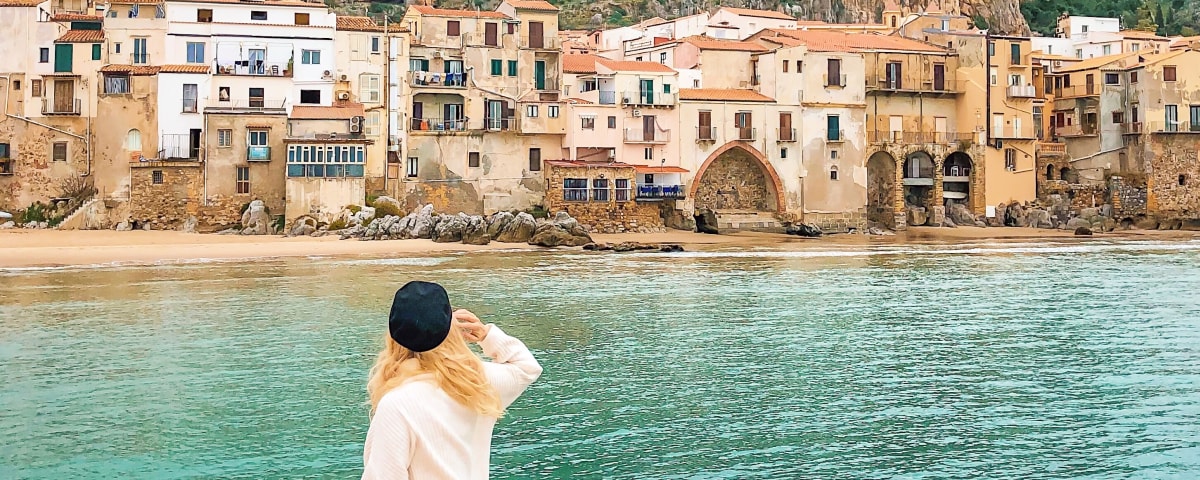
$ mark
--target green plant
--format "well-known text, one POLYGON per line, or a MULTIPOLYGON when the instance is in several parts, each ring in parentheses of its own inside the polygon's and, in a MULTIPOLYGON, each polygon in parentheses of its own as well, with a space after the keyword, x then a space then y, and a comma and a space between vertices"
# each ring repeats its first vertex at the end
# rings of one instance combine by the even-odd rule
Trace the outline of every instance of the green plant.
POLYGON ((351 212, 351 214, 355 214, 359 213, 362 209, 362 207, 358 205, 350 205, 345 208, 351 212))
POLYGON ((973 141, 968 139, 963 139, 958 141, 958 151, 965 152, 970 149, 973 144, 973 141))
POLYGON ((375 213, 375 218, 383 218, 390 215, 401 217, 405 215, 398 207, 390 203, 380 203, 373 205, 376 210, 375 213))
POLYGON ((23 210, 18 212, 16 216, 20 223, 24 224, 47 221, 49 211, 50 207, 40 202, 35 202, 23 210))
POLYGON ((368 205, 374 205, 375 201, 379 198, 380 195, 372 194, 367 194, 365 200, 365 204, 368 205))
POLYGON ((540 205, 534 205, 524 211, 536 219, 543 218, 549 218, 550 213, 544 206, 540 205))
POLYGON ((281 232, 285 229, 286 221, 284 215, 278 215, 273 217, 273 223, 275 230, 281 232))
POLYGON ((343 219, 338 219, 328 225, 328 230, 331 231, 344 230, 347 226, 347 222, 343 219))

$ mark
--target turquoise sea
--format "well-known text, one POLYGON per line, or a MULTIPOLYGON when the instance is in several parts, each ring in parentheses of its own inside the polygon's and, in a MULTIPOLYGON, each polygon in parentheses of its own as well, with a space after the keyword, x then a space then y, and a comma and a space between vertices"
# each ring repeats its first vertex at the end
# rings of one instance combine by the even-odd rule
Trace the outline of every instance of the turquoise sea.
POLYGON ((494 479, 809 479, 1058 479, 1200 479, 1200 243, 1095 241, 1053 244, 868 245, 785 252, 765 250, 671 254, 487 253, 370 260, 316 258, 162 265, 0 271, 0 479, 358 478, 366 429, 365 376, 384 330, 391 292, 409 279, 444 282, 456 306, 468 308, 527 342, 546 370, 496 428, 492 460, 494 479))

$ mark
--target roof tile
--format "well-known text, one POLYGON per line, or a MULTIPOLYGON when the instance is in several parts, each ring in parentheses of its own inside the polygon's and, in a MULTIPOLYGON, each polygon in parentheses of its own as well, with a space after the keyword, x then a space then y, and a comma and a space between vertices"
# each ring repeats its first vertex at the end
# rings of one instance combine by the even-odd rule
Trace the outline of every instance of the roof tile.
MULTIPOLYGON (((883 35, 876 33, 851 33, 838 31, 818 30, 806 30, 768 29, 774 36, 789 38, 798 41, 813 51, 854 52, 868 50, 891 50, 942 53, 949 52, 945 48, 899 36, 883 35)), ((784 41, 779 43, 785 44, 792 43, 784 41)))
POLYGON ((597 57, 596 62, 614 71, 627 72, 646 72, 675 73, 675 70, 667 66, 657 62, 635 61, 617 61, 597 57))
POLYGON ((99 71, 105 73, 122 73, 137 76, 148 76, 155 75, 159 72, 159 67, 153 66, 131 65, 123 65, 114 64, 110 65, 106 65, 100 68, 99 71))
MULTIPOLYGON (((1080 71, 1099 68, 1120 61, 1126 60, 1132 57, 1135 57, 1139 54, 1136 52, 1124 53, 1091 58, 1071 65, 1065 65, 1056 71, 1060 73, 1080 71)), ((1134 58, 1130 63, 1136 63, 1136 58, 1134 58)))
POLYGON ((517 9, 547 11, 559 11, 559 8, 548 2, 543 0, 508 0, 505 2, 517 9))
POLYGON ((600 57, 590 54, 563 54, 563 73, 596 73, 596 62, 600 57))
POLYGON ((54 42, 56 43, 100 43, 104 41, 104 33, 100 30, 68 30, 54 42))
POLYGON ((93 21, 98 22, 103 20, 103 17, 96 15, 88 15, 73 13, 60 13, 53 15, 50 19, 50 21, 55 22, 87 21, 93 21))
POLYGON ((423 15, 432 16, 454 17, 467 18, 495 18, 506 19, 510 17, 502 13, 493 11, 464 10, 444 9, 421 5, 413 5, 408 8, 414 10, 423 15))
POLYGON ((201 64, 177 64, 175 65, 163 65, 159 67, 159 73, 175 73, 198 74, 208 74, 211 68, 207 65, 201 64))
POLYGON ((752 90, 734 89, 700 88, 702 89, 680 89, 679 94, 679 100, 697 100, 755 102, 774 102, 775 100, 760 93, 752 90))
POLYGON ((0 7, 35 7, 48 0, 0 0, 0 7))
POLYGON ((759 44, 751 42, 732 40, 724 40, 712 38, 704 36, 692 36, 681 39, 681 41, 691 44, 703 50, 718 50, 735 51, 758 52, 767 52, 769 49, 759 44))
POLYGON ((374 20, 369 17, 357 16, 339 16, 336 17, 336 30, 343 31, 376 32, 384 32, 384 27, 377 24, 374 20))

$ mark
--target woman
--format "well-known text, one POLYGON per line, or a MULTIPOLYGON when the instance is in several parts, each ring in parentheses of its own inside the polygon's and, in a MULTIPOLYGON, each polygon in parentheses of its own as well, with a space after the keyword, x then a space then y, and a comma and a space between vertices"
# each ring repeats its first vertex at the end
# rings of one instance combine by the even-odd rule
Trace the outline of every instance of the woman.
POLYGON ((368 387, 372 417, 364 448, 364 479, 466 480, 488 479, 491 436, 494 425, 503 412, 543 371, 523 343, 490 324, 484 324, 471 312, 462 309, 452 312, 446 291, 439 284, 411 281, 396 292, 389 317, 389 330, 384 347, 370 373, 368 387), (479 344, 492 362, 484 362, 469 349, 467 341, 479 344))

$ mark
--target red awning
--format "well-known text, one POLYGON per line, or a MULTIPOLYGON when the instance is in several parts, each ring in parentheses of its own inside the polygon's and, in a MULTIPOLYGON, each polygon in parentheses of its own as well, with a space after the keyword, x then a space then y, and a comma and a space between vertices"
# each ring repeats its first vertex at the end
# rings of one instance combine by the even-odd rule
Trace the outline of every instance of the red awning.
POLYGON ((688 173, 689 170, 674 166, 643 166, 639 165, 636 168, 639 173, 688 173))

